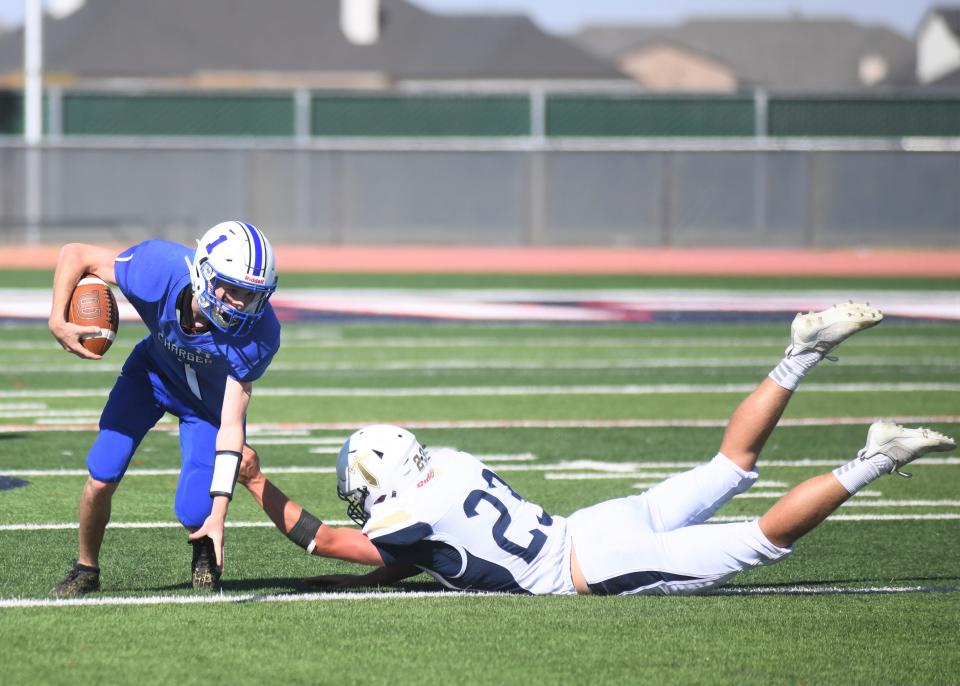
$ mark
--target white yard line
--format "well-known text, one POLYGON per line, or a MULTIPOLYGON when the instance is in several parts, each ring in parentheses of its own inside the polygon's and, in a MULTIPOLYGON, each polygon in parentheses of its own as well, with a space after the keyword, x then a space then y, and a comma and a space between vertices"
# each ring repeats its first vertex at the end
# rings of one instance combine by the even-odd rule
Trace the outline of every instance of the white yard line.
MULTIPOLYGON (((283 437, 308 437, 311 432, 303 429, 295 430, 286 430, 280 429, 278 430, 264 429, 252 424, 247 427, 247 436, 264 437, 272 436, 283 437)), ((334 440, 332 437, 323 440, 334 440)))
MULTIPOLYGON (((570 338, 559 337, 522 339, 489 337, 451 339, 437 338, 329 340, 296 336, 284 332, 284 348, 308 349, 313 348, 431 349, 444 348, 529 348, 538 349, 575 348, 654 349, 675 348, 741 349, 745 347, 782 347, 787 341, 786 329, 783 337, 709 337, 669 338, 646 335, 640 327, 635 337, 610 338, 600 334, 596 337, 570 338)), ((906 336, 900 337, 879 337, 871 334, 869 340, 857 338, 857 346, 882 347, 941 347, 954 349, 960 345, 960 339, 945 337, 906 336)), ((49 351, 62 354, 58 347, 49 351)))
MULTIPOLYGON (((556 360, 451 360, 429 361, 425 360, 372 362, 311 362, 307 363, 275 362, 269 367, 271 371, 324 373, 332 371, 355 372, 415 372, 525 370, 538 371, 658 369, 666 368, 685 369, 741 368, 748 369, 774 366, 770 356, 761 358, 688 358, 596 359, 556 360)), ((846 367, 861 366, 896 368, 935 368, 955 369, 960 367, 956 357, 917 359, 891 356, 887 357, 868 357, 844 358, 843 362, 846 367)), ((120 364, 98 364, 94 365, 60 364, 0 365, 0 374, 116 374, 120 369, 120 364)))
POLYGON ((204 595, 121 597, 94 597, 55 599, 0 599, 0 608, 6 609, 17 608, 46 607, 170 605, 221 604, 232 604, 258 602, 342 601, 400 599, 447 598, 461 598, 468 595, 481 595, 483 594, 445 591, 417 592, 409 591, 393 591, 391 592, 360 592, 284 594, 228 594, 204 595))
MULTIPOLYGON (((516 464, 512 463, 533 461, 538 458, 529 452, 519 454, 490 455, 479 454, 478 458, 495 466, 499 472, 544 472, 544 478, 550 480, 590 480, 607 479, 667 478, 703 463, 702 459, 685 462, 606 462, 590 460, 570 460, 547 464, 516 464), (678 469, 675 471, 638 471, 665 467, 678 469), (579 471, 584 469, 594 470, 589 472, 579 471)), ((16 477, 71 476, 86 476, 88 472, 84 469, 57 468, 53 469, 0 469, 0 475, 16 477)), ((336 472, 333 466, 266 466, 263 471, 267 474, 327 474, 336 472)), ((765 461, 760 468, 784 468, 816 466, 837 466, 842 460, 797 460, 765 461)), ((175 468, 157 469, 135 469, 127 470, 125 476, 171 476, 179 474, 180 470, 175 468)), ((923 464, 929 466, 960 466, 960 457, 923 457, 923 464)), ((784 482, 760 480, 757 485, 771 487, 788 485, 784 482)))
MULTIPOLYGON (((756 389, 756 383, 742 384, 648 384, 600 385, 443 387, 383 388, 264 388, 257 391, 259 396, 328 397, 406 397, 487 396, 594 395, 651 395, 668 394, 747 393, 756 389)), ((941 382, 862 383, 808 383, 803 386, 806 393, 815 392, 903 392, 960 391, 960 383, 941 382)))
MULTIPOLYGON (((833 514, 824 523, 894 521, 949 521, 960 520, 960 513, 941 513, 891 514, 833 514)), ((0 525, 0 531, 70 530, 75 530, 80 526, 76 523, 53 523, 49 524, 10 524, 0 525)), ((125 529, 181 528, 180 522, 110 522, 107 527, 125 529)), ((758 518, 760 514, 754 515, 721 515, 712 517, 708 523, 713 524, 748 521, 758 518)), ((267 522, 227 521, 226 526, 238 528, 270 528, 274 524, 267 522)), ((324 522, 333 526, 352 526, 354 522, 346 520, 324 520, 324 522)), ((861 504, 871 505, 873 501, 865 501, 861 504)), ((923 502, 937 502, 935 501, 919 501, 923 502)), ((918 506, 912 503, 908 506, 918 506)))
POLYGON ((528 462, 535 461, 538 459, 537 455, 528 452, 526 453, 507 453, 485 454, 475 454, 475 457, 486 463, 491 463, 495 465, 503 463, 528 462))
POLYGON ((91 418, 98 419, 102 411, 92 408, 90 409, 79 409, 43 410, 39 409, 19 410, 0 410, 0 419, 23 418, 35 418, 39 419, 62 418, 81 418, 89 420, 91 418))
MULTIPOLYGON (((405 600, 497 596, 510 594, 444 591, 395 591, 263 594, 245 593, 240 594, 226 593, 207 595, 105 596, 57 599, 47 598, 0 598, 0 609, 89 607, 224 604, 274 603, 389 600, 405 600)), ((781 585, 777 586, 734 586, 708 591, 704 594, 733 596, 748 595, 779 595, 893 594, 906 593, 956 593, 960 588, 952 586, 849 586, 781 585)))
MULTIPOLYGON (((392 349, 492 348, 496 349, 513 348, 551 349, 564 348, 612 348, 616 349, 679 348, 740 349, 744 347, 782 347, 787 341, 787 336, 747 337, 661 337, 649 334, 638 327, 635 336, 621 337, 610 337, 598 332, 597 336, 573 337, 501 338, 496 336, 449 338, 438 337, 408 338, 366 338, 362 339, 328 338, 320 331, 303 330, 299 328, 284 329, 283 349, 392 349)), ((954 349, 960 345, 960 339, 940 336, 880 336, 872 334, 867 338, 857 338, 857 345, 861 347, 940 347, 954 349)), ((10 341, 3 346, 7 352, 23 351, 62 357, 64 351, 51 340, 50 342, 10 341)), ((516 326, 509 326, 505 329, 513 331, 516 326)))
MULTIPOLYGON (((941 500, 921 499, 908 500, 886 499, 874 499, 862 500, 855 498, 843 503, 842 507, 887 507, 894 508, 917 507, 946 508, 955 508, 960 507, 960 500, 945 499, 941 500)), ((777 499, 783 497, 787 491, 781 490, 779 491, 751 491, 737 495, 735 499, 777 499)))
POLYGON ((301 437, 260 438, 263 434, 258 435, 254 434, 247 437, 252 440, 255 440, 257 446, 270 445, 303 445, 340 446, 347 437, 308 437, 305 435, 301 437))
MULTIPOLYGON (((490 420, 414 420, 401 422, 407 429, 441 429, 568 428, 701 428, 726 427, 728 418, 710 419, 615 419, 581 420, 548 419, 490 420)), ((260 431, 353 431, 366 421, 359 420, 347 422, 267 422, 247 425, 251 434, 260 431)), ((812 427, 853 425, 866 427, 876 420, 876 416, 849 416, 843 417, 782 418, 777 426, 784 427, 808 426, 812 427)), ((55 425, 39 426, 32 424, 0 424, 0 433, 15 433, 97 431, 97 424, 63 423, 55 425)), ((918 423, 929 424, 960 423, 960 415, 899 415, 892 418, 901 423, 918 423)), ((155 427, 162 431, 176 431, 177 427, 172 420, 161 420, 162 426, 155 427)))
MULTIPOLYGON (((62 523, 44 523, 4 524, 0 525, 0 531, 31 531, 54 530, 75 530, 79 528, 79 524, 75 522, 64 522, 62 523)), ((106 527, 116 529, 184 529, 183 525, 176 521, 154 521, 152 522, 110 522, 106 527)), ((274 526, 270 521, 228 521, 225 526, 232 528, 270 528, 274 526)), ((353 526, 354 522, 347 520, 323 520, 328 524, 334 526, 353 526)))
MULTIPOLYGON (((88 476, 88 471, 84 469, 6 469, 0 468, 0 476, 21 477, 50 477, 73 476, 88 476)), ((288 466, 286 467, 264 467, 263 472, 268 475, 281 474, 335 474, 337 469, 333 466, 288 466)), ((499 463, 507 463, 532 461, 537 459, 533 453, 520 453, 518 454, 480 454, 474 455, 479 459, 500 469, 499 463)), ((135 469, 127 470, 123 476, 177 476, 181 471, 175 468, 155 469, 135 469)), ((513 471, 524 471, 522 467, 515 467, 511 466, 513 471)), ((553 469, 562 469, 562 465, 554 465, 553 469)), ((334 450, 334 454, 340 451, 334 450)))
MULTIPOLYGON (((645 463, 641 462, 607 462, 592 460, 570 460, 547 464, 531 464, 527 465, 505 464, 497 466, 497 472, 548 472, 591 470, 607 475, 612 474, 620 474, 629 475, 634 478, 667 478, 705 462, 701 459, 684 463, 671 463, 678 467, 678 471, 649 472, 635 473, 639 469, 650 469, 665 464, 656 462, 645 463)), ((945 458, 925 458, 916 464, 960 466, 960 458, 949 457, 945 458)), ((778 467, 792 467, 796 465, 791 461, 761 461, 759 469, 778 467)), ((823 460, 824 464, 835 467, 843 462, 839 460, 823 460)))
MULTIPOLYGON (((941 521, 960 520, 960 513, 932 513, 928 514, 875 514, 871 515, 865 514, 834 514, 827 518, 824 523, 856 522, 891 521, 925 521, 936 520, 941 521)), ((746 521, 756 519, 759 515, 750 516, 744 515, 737 516, 716 516, 710 519, 710 523, 721 523, 746 521)))
MULTIPOLYGON (((16 470, 8 470, 0 469, 0 475, 15 477, 48 477, 71 476, 88 476, 88 470, 82 469, 16 470)), ((284 467, 264 468, 264 473, 268 475, 275 474, 331 474, 336 473, 336 467, 284 467)), ((125 473, 124 477, 165 476, 174 476, 179 475, 180 469, 131 469, 125 473)))
POLYGON ((842 507, 890 507, 894 508, 911 507, 924 507, 953 508, 960 507, 960 500, 951 500, 947 499, 941 500, 920 499, 908 500, 885 499, 869 500, 861 500, 853 499, 844 503, 842 507))
MULTIPOLYGON (((960 520, 960 513, 931 513, 909 514, 888 513, 880 514, 841 514, 832 514, 824 523, 887 521, 945 521, 960 520)), ((61 522, 57 523, 36 523, 0 524, 0 531, 47 531, 76 530, 80 525, 75 522, 61 522)), ((153 522, 110 522, 107 526, 114 529, 182 529, 183 525, 175 521, 155 521, 153 522)), ((750 521, 761 515, 727 515, 715 516, 708 520, 710 524, 750 521)), ((228 520, 225 525, 230 528, 270 528, 274 526, 270 521, 232 521, 228 520)), ((333 526, 353 526, 353 522, 348 520, 324 520, 324 522, 333 526)))
POLYGON ((908 593, 952 593, 960 591, 960 587, 954 586, 885 586, 851 587, 837 586, 782 585, 778 586, 729 586, 706 592, 710 595, 726 595, 730 596, 743 595, 825 595, 848 594, 885 594, 908 593))
MULTIPOLYGON (((503 396, 582 395, 632 395, 749 393, 757 387, 755 383, 741 384, 656 384, 529 386, 410 387, 398 388, 318 388, 314 387, 294 388, 258 388, 257 397, 394 397, 503 396)), ((804 393, 819 392, 854 393, 873 392, 960 392, 960 383, 944 382, 858 383, 853 383, 808 383, 804 385, 804 393)), ((93 389, 0 390, 0 398, 69 398, 106 397, 110 388, 93 389)))

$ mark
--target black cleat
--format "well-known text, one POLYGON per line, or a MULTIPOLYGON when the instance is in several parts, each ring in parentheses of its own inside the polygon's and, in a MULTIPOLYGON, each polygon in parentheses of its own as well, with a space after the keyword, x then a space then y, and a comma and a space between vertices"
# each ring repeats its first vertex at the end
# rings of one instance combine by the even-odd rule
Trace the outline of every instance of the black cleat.
POLYGON ((191 567, 192 571, 192 587, 196 590, 213 592, 219 589, 219 585, 221 573, 216 565, 216 561, 213 541, 208 536, 192 542, 193 550, 193 555, 191 567))
POLYGON ((72 568, 63 579, 50 590, 49 595, 57 597, 72 597, 100 591, 100 572, 99 568, 80 564, 75 561, 72 568))

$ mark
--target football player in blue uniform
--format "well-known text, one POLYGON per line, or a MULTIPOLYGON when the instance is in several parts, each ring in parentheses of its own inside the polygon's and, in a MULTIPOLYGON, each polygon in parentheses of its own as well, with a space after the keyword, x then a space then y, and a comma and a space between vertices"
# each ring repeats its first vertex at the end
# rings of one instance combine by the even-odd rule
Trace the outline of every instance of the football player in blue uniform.
POLYGON ((865 448, 849 463, 797 485, 756 521, 706 525, 707 520, 725 503, 757 482, 757 456, 804 375, 834 347, 852 334, 879 323, 883 315, 872 307, 852 303, 795 318, 785 357, 732 414, 717 455, 711 461, 670 478, 642 494, 606 501, 561 518, 522 498, 504 479, 474 456, 447 448, 427 452, 409 431, 390 425, 367 426, 353 434, 342 447, 337 463, 338 495, 348 503, 348 513, 363 529, 330 527, 290 500, 261 473, 255 451, 246 448, 240 478, 279 529, 309 553, 375 566, 370 574, 315 577, 308 582, 337 587, 386 584, 424 571, 450 589, 542 594, 687 594, 714 588, 744 569, 771 564, 789 554, 795 541, 815 527, 856 492, 885 473, 896 471, 926 452, 955 449, 952 439, 928 429, 908 429, 889 422, 876 422, 870 427, 865 448))
POLYGON ((67 323, 64 315, 75 285, 86 272, 117 285, 139 314, 149 331, 127 358, 102 412, 97 436, 86 458, 89 474, 80 499, 79 554, 74 567, 50 593, 63 597, 100 590, 99 555, 115 492, 140 441, 167 411, 178 417, 182 461, 174 509, 180 522, 192 532, 189 538, 193 545, 192 585, 209 591, 217 587, 222 569, 224 525, 245 441, 245 421, 253 384, 267 369, 280 344, 280 325, 268 301, 277 284, 274 252, 266 236, 252 224, 232 220, 214 226, 199 240, 195 250, 165 240, 147 240, 120 253, 92 245, 74 243, 62 247, 55 273, 49 328, 64 349, 86 359, 98 359, 80 344, 84 334, 94 333, 95 328, 67 323))

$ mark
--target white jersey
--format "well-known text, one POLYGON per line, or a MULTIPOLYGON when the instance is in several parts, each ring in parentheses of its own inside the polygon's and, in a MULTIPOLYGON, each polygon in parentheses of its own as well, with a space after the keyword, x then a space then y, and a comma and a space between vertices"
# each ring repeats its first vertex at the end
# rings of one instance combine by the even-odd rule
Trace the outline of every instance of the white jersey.
POLYGON ((549 516, 542 508, 526 501, 495 473, 472 455, 449 449, 429 450, 430 468, 420 482, 400 495, 375 505, 363 530, 378 549, 386 564, 415 565, 451 589, 543 594, 574 594, 570 566, 569 542, 565 517, 549 516))

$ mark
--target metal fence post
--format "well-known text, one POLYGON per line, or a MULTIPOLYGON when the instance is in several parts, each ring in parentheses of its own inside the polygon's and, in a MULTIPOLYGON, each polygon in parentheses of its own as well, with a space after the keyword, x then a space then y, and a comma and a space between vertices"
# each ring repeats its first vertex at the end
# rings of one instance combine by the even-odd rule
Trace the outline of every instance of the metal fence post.
POLYGON ((754 89, 754 136, 758 149, 754 154, 754 238, 764 238, 768 231, 767 182, 768 165, 767 152, 761 148, 766 142, 769 128, 768 121, 768 93, 763 89, 754 89))
POLYGON ((308 143, 312 132, 312 103, 311 92, 303 87, 295 91, 293 95, 294 99, 294 119, 293 126, 295 139, 300 144, 308 143))
POLYGON ((661 182, 659 202, 660 206, 660 246, 669 247, 673 242, 674 205, 675 179, 675 158, 679 153, 675 151, 664 151, 663 156, 663 166, 661 176, 661 182))
POLYGON ((528 152, 529 162, 529 172, 528 176, 529 190, 528 226, 526 241, 528 245, 539 245, 545 242, 546 182, 544 169, 545 163, 546 126, 547 108, 546 92, 543 87, 533 87, 529 93, 530 105, 530 144, 528 152))

